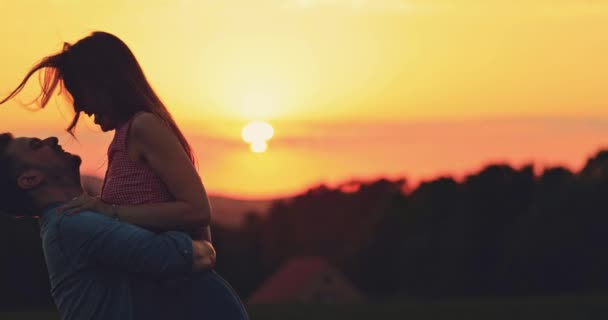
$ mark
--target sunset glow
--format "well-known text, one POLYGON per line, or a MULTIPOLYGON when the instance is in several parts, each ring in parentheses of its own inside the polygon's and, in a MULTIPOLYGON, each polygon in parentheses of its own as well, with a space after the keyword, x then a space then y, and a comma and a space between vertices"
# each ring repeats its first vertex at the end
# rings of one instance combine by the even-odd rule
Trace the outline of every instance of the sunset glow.
MULTIPOLYGON (((290 195, 320 183, 336 184, 353 179, 371 179, 379 177, 407 177, 411 183, 445 174, 463 176, 489 162, 507 162, 517 166, 531 162, 542 166, 565 165, 577 170, 591 154, 608 145, 608 34, 608 2, 596 1, 550 0, 526 1, 479 0, 324 0, 124 1, 28 0, 0 2, 0 11, 9 13, 0 22, 3 51, 0 63, 0 96, 9 93, 37 60, 60 49, 63 41, 73 42, 95 30, 104 30, 120 36, 133 50, 155 89, 169 108, 196 151, 201 176, 210 193, 252 198, 290 195)), ((31 113, 14 101, 0 107, 0 130, 31 136, 57 135, 70 151, 83 154, 83 172, 103 177, 111 133, 103 133, 90 119, 82 118, 75 140, 63 131, 73 115, 63 98, 51 102, 47 110, 31 113)), ((37 82, 32 80, 18 101, 27 102, 36 96, 37 82)))
POLYGON ((249 143, 252 151, 256 153, 261 153, 266 151, 268 146, 267 141, 271 139, 274 135, 274 131, 273 127, 269 124, 265 122, 261 121, 255 121, 248 124, 243 128, 242 133, 242 137, 245 142, 249 143))

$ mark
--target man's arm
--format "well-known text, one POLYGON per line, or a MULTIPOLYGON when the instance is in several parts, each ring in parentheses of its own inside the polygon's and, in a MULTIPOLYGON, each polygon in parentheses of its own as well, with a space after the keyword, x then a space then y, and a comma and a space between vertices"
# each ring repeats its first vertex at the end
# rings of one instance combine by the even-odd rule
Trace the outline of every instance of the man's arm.
POLYGON ((136 226, 121 222, 106 216, 91 212, 83 212, 77 215, 63 216, 59 227, 62 245, 71 247, 88 261, 92 263, 136 273, 161 274, 186 273, 200 268, 204 262, 201 258, 200 246, 196 244, 194 255, 192 239, 186 234, 181 232, 168 232, 157 234, 136 226), (198 259, 193 259, 195 255, 198 259))

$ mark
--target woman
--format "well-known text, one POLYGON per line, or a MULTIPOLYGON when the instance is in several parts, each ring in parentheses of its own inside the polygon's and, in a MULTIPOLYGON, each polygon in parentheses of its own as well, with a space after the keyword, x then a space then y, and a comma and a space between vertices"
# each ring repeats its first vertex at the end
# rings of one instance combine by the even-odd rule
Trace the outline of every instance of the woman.
MULTIPOLYGON (((179 230, 188 232, 193 238, 211 241, 209 225, 211 209, 205 189, 194 166, 194 157, 190 146, 165 106, 151 87, 135 57, 126 44, 114 35, 103 32, 95 32, 72 45, 66 43, 60 53, 46 57, 31 69, 20 84, 1 104, 17 95, 35 72, 45 69, 39 103, 44 108, 58 85, 62 84, 71 96, 75 115, 67 130, 72 134, 82 112, 94 118, 103 131, 116 131, 108 151, 108 166, 100 198, 94 198, 85 193, 64 206, 63 211, 70 215, 85 210, 95 211, 154 231, 179 230)), ((212 270, 205 276, 218 293, 210 295, 216 297, 225 296, 225 305, 220 300, 213 303, 219 308, 241 308, 240 312, 245 319, 245 312, 229 285, 212 270)), ((222 310, 217 310, 217 316, 222 317, 222 310)), ((211 255, 216 254, 210 245, 211 255)))

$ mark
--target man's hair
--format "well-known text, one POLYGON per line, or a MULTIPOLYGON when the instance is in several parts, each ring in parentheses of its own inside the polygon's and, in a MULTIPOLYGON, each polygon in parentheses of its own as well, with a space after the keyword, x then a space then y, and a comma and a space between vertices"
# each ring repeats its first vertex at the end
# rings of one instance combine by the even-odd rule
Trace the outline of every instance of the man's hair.
POLYGON ((0 136, 0 213, 15 217, 20 216, 31 215, 34 210, 31 198, 26 191, 20 188, 17 183, 17 178, 20 173, 18 167, 18 160, 8 154, 7 149, 14 138, 11 133, 2 133, 0 136))

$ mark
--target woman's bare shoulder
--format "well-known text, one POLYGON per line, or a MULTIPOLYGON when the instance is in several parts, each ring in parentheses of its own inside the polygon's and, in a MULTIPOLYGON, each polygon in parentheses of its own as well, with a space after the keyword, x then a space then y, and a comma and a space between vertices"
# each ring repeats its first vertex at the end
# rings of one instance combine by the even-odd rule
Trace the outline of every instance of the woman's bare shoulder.
POLYGON ((132 135, 136 138, 144 138, 154 137, 160 134, 165 134, 170 131, 167 125, 161 118, 154 114, 149 112, 143 112, 136 115, 132 121, 131 128, 132 135))

